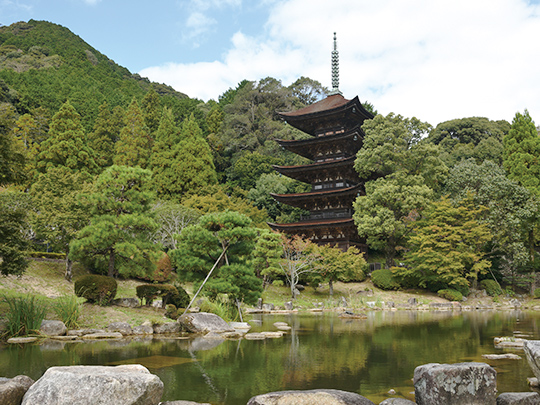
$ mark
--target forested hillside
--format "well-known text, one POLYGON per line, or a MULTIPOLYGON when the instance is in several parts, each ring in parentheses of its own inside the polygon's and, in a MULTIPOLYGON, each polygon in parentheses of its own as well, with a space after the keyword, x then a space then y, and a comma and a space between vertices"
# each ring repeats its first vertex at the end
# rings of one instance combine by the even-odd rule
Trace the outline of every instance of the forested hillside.
MULTIPOLYGON (((34 20, 0 28, 0 214, 3 219, 0 229, 0 271, 5 274, 23 272, 28 251, 49 250, 65 257, 68 278, 72 260, 79 260, 95 272, 160 280, 166 280, 171 271, 155 265, 171 259, 179 279, 197 281, 219 257, 221 270, 211 284, 214 296, 235 290, 234 299, 254 300, 246 291, 259 291, 261 280, 291 283, 284 272, 283 261, 306 260, 312 273, 303 282, 364 279, 363 262, 352 252, 340 254, 305 244, 300 240, 287 241, 268 231, 267 221, 291 222, 300 218, 301 210, 274 202, 269 193, 305 192, 310 186, 276 174, 271 166, 303 164, 305 159, 281 149, 275 139, 299 139, 305 135, 280 120, 277 113, 301 108, 325 97, 328 91, 317 81, 302 77, 288 87, 272 77, 242 82, 216 99, 204 102, 130 73, 62 26, 34 20)), ((372 260, 387 262, 382 284, 389 288, 425 287, 435 291, 465 292, 482 280, 534 289, 536 281, 540 176, 540 143, 536 126, 527 112, 517 114, 512 124, 480 117, 456 119, 433 126, 414 118, 406 118, 397 114, 377 115, 369 103, 363 104, 376 115, 364 124, 365 139, 354 166, 366 185, 356 201, 354 218, 361 236, 366 239, 372 260)))

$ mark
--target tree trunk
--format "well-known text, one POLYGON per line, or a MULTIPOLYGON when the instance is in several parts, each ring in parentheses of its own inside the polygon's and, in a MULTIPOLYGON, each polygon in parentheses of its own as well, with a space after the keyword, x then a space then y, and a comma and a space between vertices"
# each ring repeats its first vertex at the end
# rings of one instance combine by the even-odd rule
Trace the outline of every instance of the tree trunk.
POLYGON ((329 280, 329 295, 332 296, 333 296, 334 289, 333 288, 333 281, 331 277, 329 280))
POLYGON ((68 254, 67 252, 66 254, 66 262, 65 279, 69 282, 73 281, 72 280, 72 264, 73 264, 72 260, 69 259, 68 254))
POLYGON ((535 261, 534 239, 534 231, 531 229, 529 232, 529 247, 530 257, 532 272, 532 280, 531 284, 530 295, 534 297, 534 291, 536 287, 536 279, 535 266, 534 259, 535 261))
POLYGON ((108 276, 110 277, 114 277, 115 257, 114 250, 112 249, 110 249, 109 257, 108 270, 108 276))

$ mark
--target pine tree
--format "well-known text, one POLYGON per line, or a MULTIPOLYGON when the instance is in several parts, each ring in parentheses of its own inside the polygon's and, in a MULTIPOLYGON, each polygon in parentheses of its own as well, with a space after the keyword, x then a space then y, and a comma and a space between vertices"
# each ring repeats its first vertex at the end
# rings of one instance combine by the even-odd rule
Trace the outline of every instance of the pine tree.
POLYGON ((44 173, 51 167, 56 167, 63 166, 74 172, 86 172, 90 174, 95 174, 99 170, 95 160, 95 151, 88 144, 86 135, 82 126, 80 116, 68 100, 53 117, 50 125, 49 136, 46 140, 41 143, 37 157, 36 167, 39 172, 44 173))
POLYGON ((93 132, 89 134, 88 138, 89 146, 93 148, 96 153, 96 162, 101 169, 113 165, 114 145, 119 136, 121 128, 121 122, 118 122, 118 109, 114 113, 110 111, 108 104, 106 102, 99 106, 99 112, 93 128, 93 132))
POLYGON ((159 96, 152 88, 145 96, 142 101, 141 106, 143 113, 145 125, 147 126, 151 134, 158 130, 160 124, 161 114, 161 102, 159 96))
POLYGON ((115 165, 122 165, 134 167, 139 166, 145 169, 149 163, 153 142, 148 128, 145 124, 143 114, 135 98, 130 104, 125 113, 124 127, 121 130, 118 142, 115 145, 115 156, 113 160, 115 165))

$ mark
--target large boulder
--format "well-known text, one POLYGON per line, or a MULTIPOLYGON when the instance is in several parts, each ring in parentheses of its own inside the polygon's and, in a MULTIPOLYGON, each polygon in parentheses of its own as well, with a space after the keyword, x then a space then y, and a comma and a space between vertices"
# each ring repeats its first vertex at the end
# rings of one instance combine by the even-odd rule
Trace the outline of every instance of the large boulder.
POLYGON ((527 360, 532 371, 537 379, 540 379, 540 340, 523 340, 523 347, 527 360))
POLYGON ((159 377, 153 375, 144 367, 140 365, 124 365, 115 367, 101 366, 81 366, 51 367, 44 374, 27 392, 21 405, 61 405, 88 404, 99 398, 99 405, 157 405, 160 401, 163 391, 163 384, 159 377))
POLYGON ((540 394, 533 392, 524 392, 522 393, 504 393, 500 395, 497 399, 497 405, 536 405, 540 404, 540 394))
POLYGON ((496 371, 487 364, 474 362, 468 363, 444 364, 433 363, 420 366, 414 370, 415 402, 419 405, 430 405, 434 404, 443 405, 496 405, 496 371))
POLYGON ((124 336, 132 335, 133 331, 131 325, 126 322, 114 322, 110 324, 109 324, 107 328, 108 332, 118 332, 122 334, 124 336))
POLYGON ((177 401, 171 401, 163 402, 159 405, 210 405, 212 404, 206 403, 201 403, 190 401, 186 401, 181 400, 177 401))
POLYGON ((154 329, 152 323, 149 321, 145 321, 141 325, 133 327, 133 334, 136 335, 149 335, 154 333, 154 329))
POLYGON ((181 329, 181 325, 179 323, 175 322, 169 322, 167 323, 154 325, 153 330, 154 334, 166 334, 179 333, 181 329))
POLYGON ((390 398, 381 402, 379 405, 415 405, 416 403, 412 401, 406 399, 400 398, 390 398))
POLYGON ((40 327, 40 333, 44 335, 51 336, 61 336, 66 335, 67 329, 66 325, 62 321, 52 320, 43 320, 40 327))
POLYGON ((274 392, 256 396, 250 399, 247 405, 311 405, 315 404, 320 405, 375 405, 373 402, 358 394, 339 390, 325 389, 315 389, 317 390, 295 391, 286 391, 274 392))
POLYGON ((34 382, 31 378, 23 375, 20 375, 10 379, 8 378, 0 378, 0 405, 20 405, 22 401, 24 395, 34 382))
POLYGON ((224 332, 234 332, 234 329, 229 324, 216 314, 201 312, 199 313, 193 313, 185 314, 178 318, 178 323, 180 324, 188 331, 193 333, 224 332))

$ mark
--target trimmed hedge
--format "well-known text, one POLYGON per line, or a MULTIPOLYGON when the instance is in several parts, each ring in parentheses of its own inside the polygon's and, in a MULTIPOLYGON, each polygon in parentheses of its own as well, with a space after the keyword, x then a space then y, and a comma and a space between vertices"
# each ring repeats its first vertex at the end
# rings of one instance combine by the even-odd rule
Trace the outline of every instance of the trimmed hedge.
POLYGON ((178 308, 186 308, 190 301, 189 296, 182 287, 165 284, 144 284, 136 287, 136 295, 142 301, 144 299, 147 306, 151 305, 153 300, 158 297, 162 297, 164 308, 168 304, 172 304, 178 308))
POLYGON ((443 289, 438 291, 438 295, 442 298, 444 298, 450 301, 462 301, 463 297, 462 293, 456 290, 452 289, 443 289))
POLYGON ((502 290, 499 285, 495 280, 489 279, 485 279, 480 282, 480 284, 485 290, 488 295, 494 297, 503 294, 502 290))
POLYGON ((107 305, 115 298, 117 290, 117 284, 116 280, 108 276, 96 275, 85 275, 76 279, 74 285, 74 292, 79 297, 84 297, 89 302, 94 302, 100 305, 107 305))
POLYGON ((393 275, 390 269, 381 269, 375 270, 371 273, 371 279, 374 285, 379 288, 383 290, 392 290, 399 289, 400 285, 393 275))

